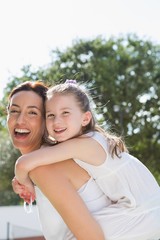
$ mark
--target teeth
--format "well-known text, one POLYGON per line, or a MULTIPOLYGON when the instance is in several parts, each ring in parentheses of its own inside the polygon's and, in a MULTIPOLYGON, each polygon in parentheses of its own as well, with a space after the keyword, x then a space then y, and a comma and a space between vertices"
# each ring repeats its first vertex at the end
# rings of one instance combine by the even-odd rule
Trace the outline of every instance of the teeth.
POLYGON ((30 131, 26 129, 15 129, 15 132, 20 133, 29 133, 30 131))

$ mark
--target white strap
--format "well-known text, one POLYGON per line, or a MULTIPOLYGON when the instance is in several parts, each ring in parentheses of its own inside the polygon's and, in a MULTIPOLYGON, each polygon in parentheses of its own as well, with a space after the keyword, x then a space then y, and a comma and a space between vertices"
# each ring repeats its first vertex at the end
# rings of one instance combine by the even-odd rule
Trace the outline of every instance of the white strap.
POLYGON ((33 212, 32 207, 32 195, 30 198, 30 202, 28 205, 28 203, 24 201, 24 209, 27 214, 32 213, 33 212))

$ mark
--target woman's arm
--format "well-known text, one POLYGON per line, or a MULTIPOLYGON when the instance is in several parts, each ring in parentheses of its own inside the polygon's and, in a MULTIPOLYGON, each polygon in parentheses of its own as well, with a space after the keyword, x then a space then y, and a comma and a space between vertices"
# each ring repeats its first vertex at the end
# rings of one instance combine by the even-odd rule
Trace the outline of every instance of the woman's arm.
POLYGON ((91 138, 87 137, 83 137, 81 138, 77 138, 68 140, 51 147, 46 147, 24 155, 19 158, 16 163, 15 168, 15 174, 19 182, 23 184, 29 183, 28 173, 35 168, 39 166, 51 164, 57 162, 63 161, 67 159, 73 158, 74 159, 79 159, 94 165, 99 165, 103 163, 106 157, 106 154, 104 150, 98 142, 91 138))
POLYGON ((73 175, 73 168, 74 168, 77 178, 82 181, 86 180, 86 178, 82 173, 77 171, 77 169, 70 165, 65 164, 61 164, 53 164, 49 166, 45 166, 37 168, 30 172, 30 176, 34 182, 41 190, 44 194, 49 200, 59 213, 62 217, 64 221, 75 236, 77 240, 104 240, 104 236, 102 231, 99 225, 93 217, 80 197, 72 183, 72 178, 74 182, 75 176, 69 177, 71 171, 73 175))

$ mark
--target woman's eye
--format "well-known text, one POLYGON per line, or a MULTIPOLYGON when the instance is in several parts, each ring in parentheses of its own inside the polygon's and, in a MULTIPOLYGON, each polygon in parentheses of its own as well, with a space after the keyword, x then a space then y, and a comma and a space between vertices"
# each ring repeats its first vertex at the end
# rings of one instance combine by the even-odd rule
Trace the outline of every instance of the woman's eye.
POLYGON ((37 112, 33 111, 32 111, 28 113, 32 115, 37 115, 37 112))
POLYGON ((18 113, 19 111, 14 109, 10 109, 9 112, 11 114, 18 113))

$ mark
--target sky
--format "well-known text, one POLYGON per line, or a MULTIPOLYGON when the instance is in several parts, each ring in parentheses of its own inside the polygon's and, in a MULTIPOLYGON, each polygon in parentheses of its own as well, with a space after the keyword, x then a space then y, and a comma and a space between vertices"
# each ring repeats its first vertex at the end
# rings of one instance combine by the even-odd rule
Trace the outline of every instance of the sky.
POLYGON ((12 76, 20 76, 22 67, 29 64, 35 69, 45 66, 51 62, 50 51, 57 48, 63 50, 67 47, 72 46, 73 41, 77 39, 89 40, 101 35, 107 39, 113 36, 116 37, 130 33, 135 33, 138 37, 153 41, 155 43, 160 43, 160 13, 160 0, 0 0, 0 100, 3 96, 3 91, 12 76))

